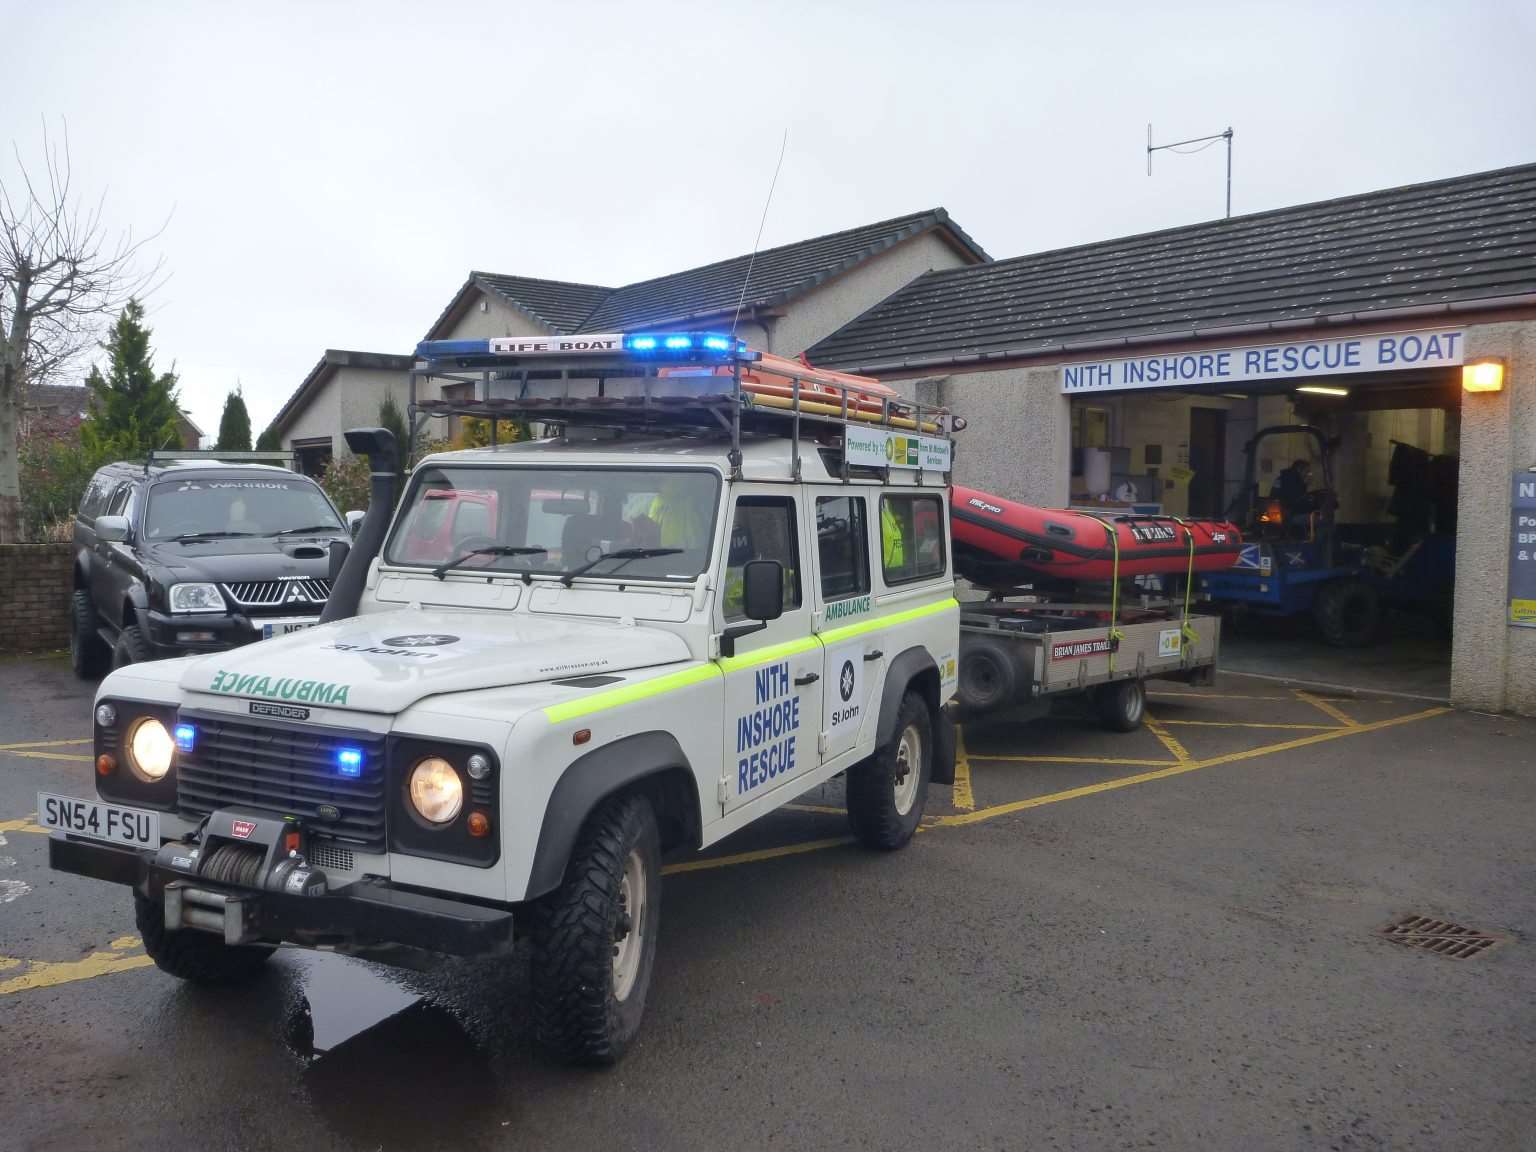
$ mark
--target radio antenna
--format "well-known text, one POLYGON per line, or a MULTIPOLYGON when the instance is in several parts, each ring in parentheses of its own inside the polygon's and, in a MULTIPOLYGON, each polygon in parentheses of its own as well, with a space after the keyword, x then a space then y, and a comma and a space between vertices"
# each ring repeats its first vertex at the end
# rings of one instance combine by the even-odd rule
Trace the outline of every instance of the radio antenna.
POLYGON ((1226 218, 1231 218, 1232 168, 1232 146, 1234 131, 1229 125, 1222 133, 1157 146, 1153 145, 1152 124, 1147 124, 1147 175, 1151 176, 1151 158, 1153 151, 1170 150, 1178 151, 1188 145, 1199 144, 1205 147, 1188 149, 1188 152, 1199 152, 1219 140, 1225 140, 1227 148, 1226 167, 1226 218))
POLYGON ((733 319, 731 337, 734 344, 740 314, 748 289, 756 255, 758 250, 787 145, 787 126, 781 140, 781 147, 773 174, 751 254, 733 319))

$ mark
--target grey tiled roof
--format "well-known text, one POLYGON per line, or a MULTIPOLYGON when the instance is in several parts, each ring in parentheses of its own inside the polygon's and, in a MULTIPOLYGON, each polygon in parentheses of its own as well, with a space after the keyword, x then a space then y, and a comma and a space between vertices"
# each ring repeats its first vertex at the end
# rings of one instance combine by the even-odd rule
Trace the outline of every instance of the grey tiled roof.
POLYGON ((613 290, 609 288, 593 285, 478 272, 473 272, 470 277, 559 334, 575 332, 583 322, 613 290))
POLYGON ((1317 319, 1536 294, 1536 165, 1525 165, 955 269, 929 272, 808 350, 815 364, 871 370, 1050 352, 1066 345, 1101 346, 1135 336, 1214 334, 1225 327, 1317 319))
POLYGON ((792 299, 908 238, 941 227, 976 260, 988 260, 987 254, 951 221, 943 208, 936 208, 758 252, 754 261, 747 255, 619 288, 611 293, 580 326, 584 331, 626 330, 697 316, 733 311, 740 297, 749 262, 753 265, 745 305, 771 306, 792 299))

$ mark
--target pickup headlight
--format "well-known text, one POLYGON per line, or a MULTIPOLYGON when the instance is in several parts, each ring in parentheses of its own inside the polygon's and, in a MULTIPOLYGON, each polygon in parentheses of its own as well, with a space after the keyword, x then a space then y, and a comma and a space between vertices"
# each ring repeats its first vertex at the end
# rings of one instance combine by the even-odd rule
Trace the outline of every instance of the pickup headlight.
POLYGON ((193 583, 179 583, 170 586, 168 598, 170 610, 174 613, 198 613, 221 612, 225 611, 225 602, 215 583, 193 583))

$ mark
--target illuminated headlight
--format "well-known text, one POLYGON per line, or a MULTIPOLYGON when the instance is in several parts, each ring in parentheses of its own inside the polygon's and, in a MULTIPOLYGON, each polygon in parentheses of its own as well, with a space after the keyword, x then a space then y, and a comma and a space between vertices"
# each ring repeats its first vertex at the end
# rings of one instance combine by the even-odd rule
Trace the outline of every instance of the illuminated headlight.
POLYGON ((169 604, 171 612, 180 613, 203 613, 224 611, 225 603, 216 585, 212 583, 179 583, 171 586, 169 590, 169 604))
POLYGON ((130 729, 126 746, 130 766, 139 777, 150 782, 156 782, 163 778, 170 769, 176 748, 171 735, 163 724, 155 717, 143 717, 134 723, 130 729))
POLYGON ((421 817, 432 824, 446 824, 454 820, 461 810, 463 801, 463 787, 458 774, 451 764, 440 757, 429 757, 420 761, 412 768, 408 782, 408 793, 412 806, 421 817))

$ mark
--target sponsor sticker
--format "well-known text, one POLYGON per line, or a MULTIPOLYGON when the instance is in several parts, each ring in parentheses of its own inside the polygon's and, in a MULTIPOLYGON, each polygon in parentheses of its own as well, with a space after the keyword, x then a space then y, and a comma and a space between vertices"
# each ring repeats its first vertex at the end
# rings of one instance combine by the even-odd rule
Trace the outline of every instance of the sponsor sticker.
POLYGON ((1118 641, 1108 636, 1093 639, 1054 644, 1051 653, 1052 660, 1064 660, 1114 652, 1118 649, 1118 641))
POLYGON ((1170 657, 1179 655, 1181 651, 1182 635, 1179 629, 1159 630, 1158 639, 1158 657, 1170 657))
POLYGON ((387 638, 383 642, 387 646, 412 648, 417 647, 431 647, 447 645, 458 642, 460 638, 456 635, 446 634, 410 634, 387 638))

